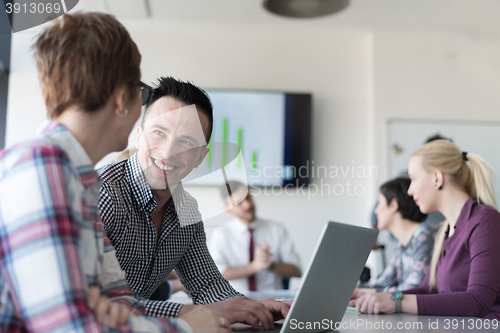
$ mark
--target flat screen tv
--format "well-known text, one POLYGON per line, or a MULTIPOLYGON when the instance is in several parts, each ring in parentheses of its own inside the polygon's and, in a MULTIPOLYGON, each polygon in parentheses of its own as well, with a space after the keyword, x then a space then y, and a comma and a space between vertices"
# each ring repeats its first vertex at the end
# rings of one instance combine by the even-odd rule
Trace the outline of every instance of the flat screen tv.
POLYGON ((309 186, 308 172, 298 173, 301 167, 308 168, 310 157, 311 120, 311 94, 266 91, 215 90, 206 90, 212 102, 214 113, 213 131, 209 146, 210 150, 204 161, 182 182, 188 186, 219 186, 227 180, 237 180, 248 183, 250 186, 267 187, 278 185, 283 186, 309 186))

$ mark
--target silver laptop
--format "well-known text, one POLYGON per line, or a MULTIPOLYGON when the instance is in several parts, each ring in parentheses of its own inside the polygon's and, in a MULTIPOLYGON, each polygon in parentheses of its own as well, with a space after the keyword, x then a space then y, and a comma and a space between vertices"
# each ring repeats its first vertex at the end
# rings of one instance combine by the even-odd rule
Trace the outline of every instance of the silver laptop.
MULTIPOLYGON (((261 331, 286 333, 299 332, 324 332, 335 328, 335 323, 340 323, 343 317, 357 282, 378 234, 378 230, 365 228, 333 222, 328 222, 325 226, 316 247, 311 260, 307 268, 287 317, 282 325, 276 324, 274 330, 266 330, 260 329, 261 331)), ((253 332, 260 331, 246 325, 237 324, 232 326, 233 332, 253 332)))

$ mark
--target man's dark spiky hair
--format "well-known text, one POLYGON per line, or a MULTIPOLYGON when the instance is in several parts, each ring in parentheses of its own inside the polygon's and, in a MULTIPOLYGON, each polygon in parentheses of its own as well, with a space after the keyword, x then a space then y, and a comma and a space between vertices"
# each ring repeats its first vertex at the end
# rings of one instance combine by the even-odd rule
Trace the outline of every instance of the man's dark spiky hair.
POLYGON ((209 127, 206 136, 207 144, 210 140, 213 124, 213 108, 208 94, 202 89, 196 86, 190 82, 178 80, 172 77, 160 77, 154 87, 152 99, 143 117, 142 124, 143 125, 151 106, 159 99, 166 96, 169 96, 187 105, 195 105, 198 111, 206 115, 209 121, 209 127))

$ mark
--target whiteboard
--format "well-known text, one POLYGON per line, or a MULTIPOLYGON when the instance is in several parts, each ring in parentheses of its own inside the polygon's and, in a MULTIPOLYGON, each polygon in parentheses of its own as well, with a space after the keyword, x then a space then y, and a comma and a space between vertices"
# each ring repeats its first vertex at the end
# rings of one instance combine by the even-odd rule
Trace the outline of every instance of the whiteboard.
POLYGON ((399 176, 402 172, 406 172, 408 168, 408 163, 414 151, 423 144, 429 137, 439 134, 444 137, 453 139, 453 143, 457 145, 463 151, 479 154, 483 157, 492 165, 495 175, 494 186, 497 204, 499 203, 500 185, 500 123, 492 122, 433 121, 417 120, 389 120, 389 174, 391 178, 399 176))

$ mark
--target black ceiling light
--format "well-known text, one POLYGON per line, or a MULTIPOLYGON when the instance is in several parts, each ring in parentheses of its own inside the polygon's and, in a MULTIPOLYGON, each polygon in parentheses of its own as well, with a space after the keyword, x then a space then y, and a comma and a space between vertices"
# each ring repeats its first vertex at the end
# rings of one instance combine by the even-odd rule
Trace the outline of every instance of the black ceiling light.
POLYGON ((315 18, 330 15, 341 11, 347 7, 349 3, 349 0, 264 0, 263 5, 266 10, 277 15, 290 18, 315 18))

